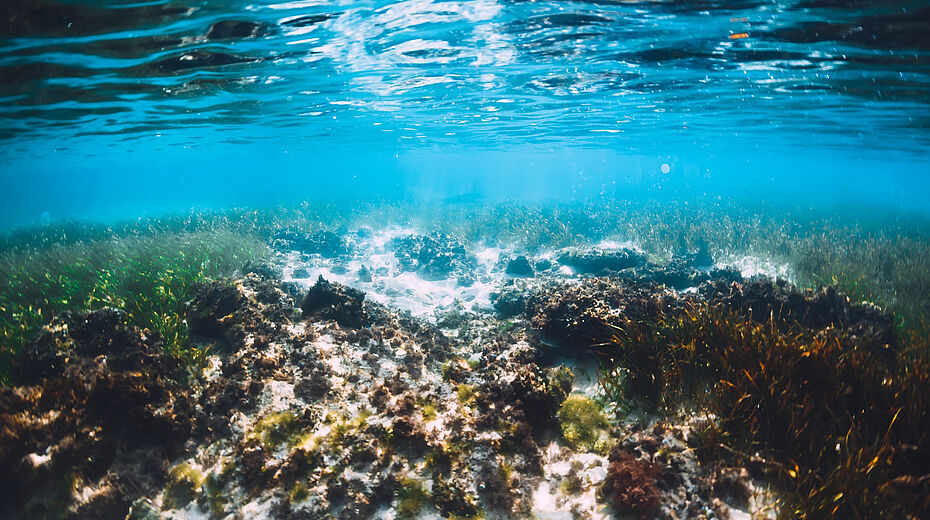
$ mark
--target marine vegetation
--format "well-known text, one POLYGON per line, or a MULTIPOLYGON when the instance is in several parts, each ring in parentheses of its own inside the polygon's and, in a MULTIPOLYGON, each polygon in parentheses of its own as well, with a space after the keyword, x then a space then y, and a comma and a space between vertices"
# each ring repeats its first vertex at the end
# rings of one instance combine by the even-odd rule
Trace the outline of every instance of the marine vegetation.
POLYGON ((609 432, 609 423, 600 405, 590 398, 580 394, 574 394, 568 396, 560 407, 557 415, 563 437, 569 445, 578 450, 602 452, 606 452, 606 444, 609 432))
POLYGON ((126 322, 156 334, 166 351, 180 358, 190 367, 203 363, 206 351, 188 342, 187 303, 194 295, 200 283, 212 278, 231 274, 248 262, 263 258, 268 248, 256 239, 226 231, 198 231, 127 237, 112 237, 99 240, 12 249, 0 254, 0 382, 8 382, 15 371, 20 351, 29 340, 56 315, 66 311, 83 311, 107 308, 123 309, 126 322))
POLYGON ((397 513, 400 518, 415 518, 430 500, 430 495, 424 488, 421 482, 413 478, 405 477, 400 479, 394 492, 394 495, 397 501, 397 513))
MULTIPOLYGON (((530 515, 540 477, 566 498, 602 485, 601 501, 645 517, 690 507, 709 509, 720 494, 690 484, 729 467, 749 471, 752 479, 780 485, 783 515, 790 517, 915 518, 928 516, 930 491, 927 400, 930 395, 928 340, 919 325, 928 305, 930 239, 921 226, 889 221, 865 229, 824 218, 805 224, 715 205, 640 207, 604 204, 540 208, 505 205, 481 209, 477 219, 460 218, 458 207, 410 219, 405 206, 344 210, 304 208, 223 214, 115 230, 49 228, 29 237, 0 239, 0 375, 10 424, 1 454, 10 469, 6 497, 23 497, 15 511, 126 512, 137 498, 163 496, 167 507, 183 507, 193 495, 199 508, 220 516, 272 495, 280 515, 371 514, 392 505, 402 517, 434 510, 463 518, 514 510, 530 515), (327 279, 291 281, 292 263, 347 262, 373 231, 331 232, 343 226, 392 221, 436 231, 467 251, 520 246, 496 260, 502 272, 514 252, 534 259, 535 275, 504 286, 515 294, 508 318, 459 306, 434 325, 377 303, 376 296, 327 279), (684 257, 719 257, 750 253, 790 265, 789 276, 805 285, 835 284, 819 291, 803 291, 783 282, 744 280, 739 270, 702 271, 681 287, 654 274, 684 257), (547 365, 559 355, 575 356, 579 350, 595 351, 602 361, 600 377, 613 410, 640 408, 678 423, 664 435, 649 430, 577 392, 589 374, 575 382, 571 368, 547 365), (627 256, 599 246, 579 251, 572 274, 555 248, 619 237, 636 240, 642 248, 627 256), (126 492, 113 476, 144 474, 153 478, 126 492), (899 312, 897 320, 881 308, 848 301, 836 287, 899 312), (133 452, 158 456, 146 469, 122 464, 133 452), (545 459, 554 440, 557 466, 588 468, 557 475, 545 459), (33 413, 59 413, 56 423, 27 420, 33 413), (690 480, 668 483, 686 465, 690 480), (625 261, 584 267, 583 259, 625 261), (274 263, 248 265, 272 251, 274 263), (576 276, 579 271, 610 272, 607 277, 576 276), (73 444, 71 431, 94 441, 73 444), (91 486, 101 490, 98 497, 79 492, 91 486), (63 455, 47 458, 49 446, 63 455)), ((437 263, 416 275, 472 283, 437 263)))
POLYGON ((836 327, 813 330, 773 316, 762 322, 703 302, 667 308, 653 318, 629 319, 604 326, 604 340, 596 345, 615 370, 602 374, 607 386, 670 411, 681 405, 693 406, 711 418, 693 438, 704 464, 728 459, 745 465, 761 459, 762 471, 780 484, 787 496, 783 514, 801 518, 922 518, 930 514, 930 415, 927 408, 930 395, 930 352, 926 340, 896 349, 836 327))
POLYGON ((617 445, 611 451, 607 479, 602 490, 617 510, 632 512, 643 518, 648 517, 656 513, 660 504, 660 494, 657 478, 661 473, 661 468, 652 463, 641 461, 617 445))
POLYGON ((204 481, 203 473, 186 462, 174 467, 169 471, 164 500, 166 507, 173 508, 182 508, 192 501, 199 493, 204 481))

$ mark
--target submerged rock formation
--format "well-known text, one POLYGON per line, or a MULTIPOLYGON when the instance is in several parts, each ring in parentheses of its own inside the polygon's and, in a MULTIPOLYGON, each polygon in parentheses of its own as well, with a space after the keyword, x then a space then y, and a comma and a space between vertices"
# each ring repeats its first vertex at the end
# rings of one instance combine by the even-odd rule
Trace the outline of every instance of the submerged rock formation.
MULTIPOLYGON (((228 515, 267 518, 415 518, 421 515, 466 518, 552 518, 569 513, 582 518, 605 518, 614 513, 642 517, 729 518, 729 510, 774 511, 775 495, 763 482, 777 482, 777 463, 737 457, 725 449, 721 416, 704 413, 707 402, 684 397, 685 389, 709 390, 696 381, 710 363, 725 377, 726 352, 695 363, 694 380, 675 379, 686 362, 681 332, 701 336, 689 323, 721 328, 711 339, 724 342, 732 330, 750 337, 774 316, 823 344, 836 336, 891 359, 897 350, 891 317, 872 306, 854 303, 829 288, 817 292, 704 267, 706 255, 690 255, 660 266, 629 250, 565 253, 553 259, 471 254, 461 244, 445 235, 403 235, 388 243, 398 270, 372 269, 345 255, 344 237, 281 235, 279 246, 314 251, 311 257, 290 250, 281 253, 310 263, 272 267, 251 264, 240 277, 203 284, 187 306, 188 344, 169 352, 157 334, 127 326, 119 310, 60 315, 21 355, 16 386, 0 388, 0 464, 4 465, 1 514, 9 518, 224 518, 228 515), (465 287, 478 259, 490 266, 480 279, 492 308, 454 303, 435 307, 434 321, 377 303, 385 298, 320 277, 312 284, 304 276, 324 265, 367 290, 387 287, 384 280, 393 275, 436 281, 446 290, 465 287), (611 272, 610 277, 579 276, 565 265, 586 272, 611 272), (277 278, 282 272, 295 273, 290 284, 277 278)), ((388 290, 403 295, 402 285, 388 290)))
POLYGON ((156 335, 123 325, 123 313, 105 309, 84 314, 67 312, 47 326, 36 341, 29 345, 18 371, 19 386, 0 388, 0 463, 4 469, 0 481, 0 514, 7 518, 48 518, 66 516, 81 518, 123 518, 134 498, 157 491, 164 483, 167 463, 181 453, 194 423, 194 400, 175 360, 163 353, 156 335))
POLYGON ((427 235, 412 235, 395 238, 392 242, 394 252, 403 270, 422 273, 426 279, 432 280, 450 278, 455 278, 463 285, 471 285, 474 281, 474 272, 475 260, 457 239, 441 233, 434 233, 427 235))

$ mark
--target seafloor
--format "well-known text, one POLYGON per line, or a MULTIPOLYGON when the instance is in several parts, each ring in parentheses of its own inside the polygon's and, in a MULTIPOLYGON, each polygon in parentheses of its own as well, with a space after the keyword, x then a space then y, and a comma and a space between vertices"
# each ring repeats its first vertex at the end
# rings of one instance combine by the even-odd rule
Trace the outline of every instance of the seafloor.
MULTIPOLYGON (((172 328, 167 314, 144 327, 130 318, 143 312, 128 299, 88 298, 87 309, 49 314, 6 360, 6 382, 0 391, 0 513, 5 518, 531 518, 535 519, 856 517, 930 518, 930 459, 926 346, 884 307, 852 301, 833 285, 813 290, 795 287, 791 266, 754 256, 724 256, 702 240, 683 241, 661 261, 634 243, 606 240, 566 247, 541 243, 516 246, 484 236, 480 241, 413 227, 366 225, 317 232, 286 225, 266 235, 270 253, 226 276, 204 277, 189 287, 181 326, 172 328)), ((172 271, 153 282, 165 293, 177 288, 172 271)))

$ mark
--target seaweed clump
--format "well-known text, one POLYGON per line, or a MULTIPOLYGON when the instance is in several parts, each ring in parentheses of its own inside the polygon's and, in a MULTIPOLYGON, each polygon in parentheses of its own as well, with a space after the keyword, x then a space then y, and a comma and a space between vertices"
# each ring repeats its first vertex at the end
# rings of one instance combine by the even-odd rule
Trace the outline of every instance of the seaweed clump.
POLYGON ((607 452, 605 443, 608 439, 609 423, 600 405, 593 400, 581 394, 574 394, 567 397, 559 409, 558 418, 563 437, 574 449, 592 452, 607 452))
POLYGON ((601 493, 608 498, 613 506, 620 511, 634 513, 641 518, 648 517, 657 513, 660 505, 660 491, 657 480, 662 471, 658 465, 638 459, 617 445, 611 450, 607 475, 601 493))
POLYGON ((877 350, 869 337, 832 327, 813 329, 773 317, 761 322, 705 302, 667 309, 653 319, 622 320, 605 328, 605 339, 595 347, 611 361, 603 379, 621 393, 671 408, 690 403, 708 411, 715 419, 694 439, 705 463, 734 459, 741 464, 755 460, 750 454, 762 452, 764 473, 778 482, 796 506, 795 516, 806 517, 920 518, 930 514, 926 469, 930 464, 930 418, 925 407, 930 390, 930 365, 924 345, 888 354, 885 349, 877 350))
POLYGON ((430 500, 430 496, 429 492, 425 490, 421 482, 413 478, 405 477, 398 480, 394 495, 397 501, 396 511, 399 517, 403 519, 415 518, 430 500))

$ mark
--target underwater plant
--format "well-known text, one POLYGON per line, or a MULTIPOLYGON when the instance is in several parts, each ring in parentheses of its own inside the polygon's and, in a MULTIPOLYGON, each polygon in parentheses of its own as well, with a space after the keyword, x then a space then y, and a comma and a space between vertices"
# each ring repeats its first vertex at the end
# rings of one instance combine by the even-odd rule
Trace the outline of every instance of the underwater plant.
POLYGON ((695 437, 698 450, 710 464, 720 457, 746 463, 761 451, 768 471, 787 494, 793 517, 891 518, 924 517, 930 510, 925 476, 930 458, 930 415, 927 408, 930 391, 930 351, 925 342, 909 345, 889 358, 887 353, 840 329, 811 330, 774 318, 758 323, 738 314, 703 304, 667 310, 654 320, 643 320, 610 327, 608 337, 596 347, 610 355, 610 362, 623 368, 602 374, 613 386, 661 401, 668 410, 685 404, 704 410, 714 421, 695 437), (645 364, 636 365, 643 357, 635 342, 650 337, 645 364), (629 379, 633 384, 618 383, 617 378, 629 379), (636 384, 645 380, 654 384, 636 384))
POLYGON ((158 336, 167 351, 180 359, 183 365, 196 374, 202 367, 209 352, 207 348, 191 344, 188 335, 186 307, 201 283, 213 278, 230 275, 247 263, 267 256, 267 247, 255 238, 221 230, 186 233, 155 233, 143 236, 118 237, 37 247, 19 247, 0 253, 0 382, 9 381, 15 372, 18 354, 40 328, 63 311, 84 311, 110 307, 125 310, 127 324, 147 329, 158 336))
POLYGON ((400 479, 394 492, 394 496, 397 502, 396 508, 398 517, 404 519, 415 518, 419 513, 429 502, 431 497, 429 493, 423 486, 421 482, 413 478, 405 477, 400 479))
POLYGON ((660 493, 657 478, 661 473, 661 468, 654 464, 639 460, 618 446, 611 450, 607 476, 602 491, 616 509, 634 513, 641 518, 646 518, 657 512, 660 504, 660 493))
POLYGON ((171 468, 168 474, 168 482, 165 489, 164 500, 164 506, 169 509, 182 508, 192 501, 200 492, 204 481, 204 477, 201 471, 187 463, 183 463, 171 468))
POLYGON ((246 437, 247 439, 254 440, 261 445, 267 450, 272 451, 279 445, 289 438, 289 436, 296 432, 297 426, 297 417, 291 412, 285 411, 268 415, 257 422, 246 437))
POLYGON ((558 411, 557 416, 563 437, 574 449, 592 452, 606 452, 605 445, 608 437, 609 423, 600 404, 588 397, 580 394, 571 394, 565 399, 558 411))

